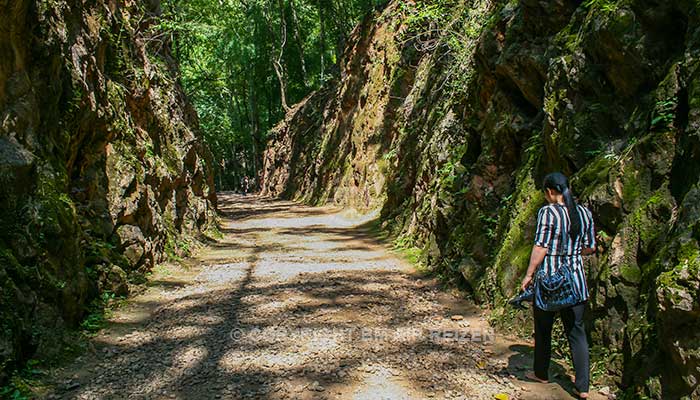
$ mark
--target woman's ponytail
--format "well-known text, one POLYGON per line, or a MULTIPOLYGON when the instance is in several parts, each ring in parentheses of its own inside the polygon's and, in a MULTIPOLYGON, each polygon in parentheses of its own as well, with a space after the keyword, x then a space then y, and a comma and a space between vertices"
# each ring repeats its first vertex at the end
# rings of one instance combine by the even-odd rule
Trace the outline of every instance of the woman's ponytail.
POLYGON ((546 189, 552 189, 562 194, 569 215, 570 223, 569 235, 574 243, 581 234, 581 221, 578 207, 568 186, 567 178, 562 174, 558 172, 548 174, 545 178, 543 186, 546 189))
POLYGON ((569 235, 574 243, 581 233, 581 224, 579 212, 577 205, 574 200, 570 190, 567 186, 562 193, 564 198, 565 204, 568 210, 570 219, 570 226, 569 235))

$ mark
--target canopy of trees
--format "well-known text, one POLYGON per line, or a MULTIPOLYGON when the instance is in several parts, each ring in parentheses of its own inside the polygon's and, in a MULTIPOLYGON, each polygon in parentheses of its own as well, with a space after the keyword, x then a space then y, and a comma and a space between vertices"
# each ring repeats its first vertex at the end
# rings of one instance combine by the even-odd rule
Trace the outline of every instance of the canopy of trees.
POLYGON ((217 186, 221 189, 238 189, 247 175, 254 183, 260 167, 260 155, 264 147, 266 132, 283 117, 288 108, 338 73, 338 66, 348 36, 357 22, 386 1, 382 0, 163 0, 164 17, 163 28, 171 36, 175 52, 181 66, 181 82, 198 111, 202 131, 215 157, 217 166, 217 186))

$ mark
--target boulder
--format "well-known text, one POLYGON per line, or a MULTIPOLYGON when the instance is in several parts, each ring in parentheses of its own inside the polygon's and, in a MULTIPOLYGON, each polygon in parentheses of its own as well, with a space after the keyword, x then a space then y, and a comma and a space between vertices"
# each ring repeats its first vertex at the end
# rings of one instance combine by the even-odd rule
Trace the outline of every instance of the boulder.
POLYGON ((124 255, 128 261, 131 268, 136 269, 139 267, 144 255, 146 251, 146 240, 139 227, 132 225, 121 225, 116 230, 116 234, 118 237, 121 244, 121 248, 124 255))
POLYGON ((126 272, 121 268, 113 264, 103 265, 98 266, 99 276, 98 282, 100 291, 105 292, 112 293, 118 296, 125 296, 129 294, 129 290, 127 276, 126 272))

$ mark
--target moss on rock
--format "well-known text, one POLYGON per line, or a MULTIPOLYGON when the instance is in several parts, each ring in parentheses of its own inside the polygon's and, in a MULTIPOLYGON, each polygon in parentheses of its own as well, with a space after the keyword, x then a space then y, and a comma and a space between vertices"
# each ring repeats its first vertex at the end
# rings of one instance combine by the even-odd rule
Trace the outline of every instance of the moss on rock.
POLYGON ((0 35, 0 121, 0 203, 2 207, 0 241, 0 319, 3 331, 0 347, 0 386, 13 369, 32 356, 48 357, 61 348, 63 328, 77 328, 91 300, 102 290, 125 291, 127 275, 146 272, 162 255, 165 238, 193 235, 214 223, 215 193, 205 189, 213 187, 207 150, 196 135, 196 123, 171 73, 174 69, 167 45, 154 54, 134 37, 136 30, 130 26, 140 19, 139 29, 155 29, 155 19, 140 18, 146 10, 134 3, 109 8, 104 2, 48 2, 17 0, 9 6, 13 12, 0 14, 0 24, 6 28, 0 35), (133 242, 123 246, 116 231, 123 225, 138 226, 144 237, 136 251, 133 242), (163 225, 161 214, 171 214, 177 228, 170 232, 163 225))
POLYGON ((700 377, 693 356, 698 339, 692 314, 684 314, 683 333, 673 333, 662 324, 673 326, 671 309, 687 307, 694 268, 683 263, 690 250, 680 244, 697 238, 700 196, 697 145, 697 102, 698 5, 691 2, 651 2, 641 0, 546 3, 528 2, 475 2, 466 12, 463 4, 446 5, 450 21, 432 21, 435 47, 416 52, 418 42, 400 16, 407 12, 419 14, 422 6, 390 2, 373 24, 357 30, 342 80, 308 98, 277 128, 266 153, 263 190, 316 202, 331 199, 340 203, 381 209, 382 223, 406 245, 416 249, 427 270, 464 281, 474 297, 495 307, 493 315, 505 324, 520 318, 502 305, 515 292, 529 257, 537 209, 544 203, 538 184, 546 172, 559 170, 570 176, 575 195, 594 212, 600 254, 586 261, 591 294, 588 326, 594 346, 619 349, 604 355, 607 376, 623 390, 659 397, 688 395, 697 390, 700 377), (681 340, 691 344, 673 351, 673 340, 681 340), (683 267, 691 273, 679 279, 683 267))

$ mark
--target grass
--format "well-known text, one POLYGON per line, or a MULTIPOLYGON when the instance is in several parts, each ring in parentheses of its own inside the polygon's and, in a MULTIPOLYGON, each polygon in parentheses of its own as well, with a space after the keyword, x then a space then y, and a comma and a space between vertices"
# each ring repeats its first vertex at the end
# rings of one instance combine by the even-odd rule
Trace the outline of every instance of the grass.
POLYGON ((173 275, 172 274, 172 270, 170 269, 168 264, 159 264, 155 265, 152 271, 152 275, 167 276, 173 275))

